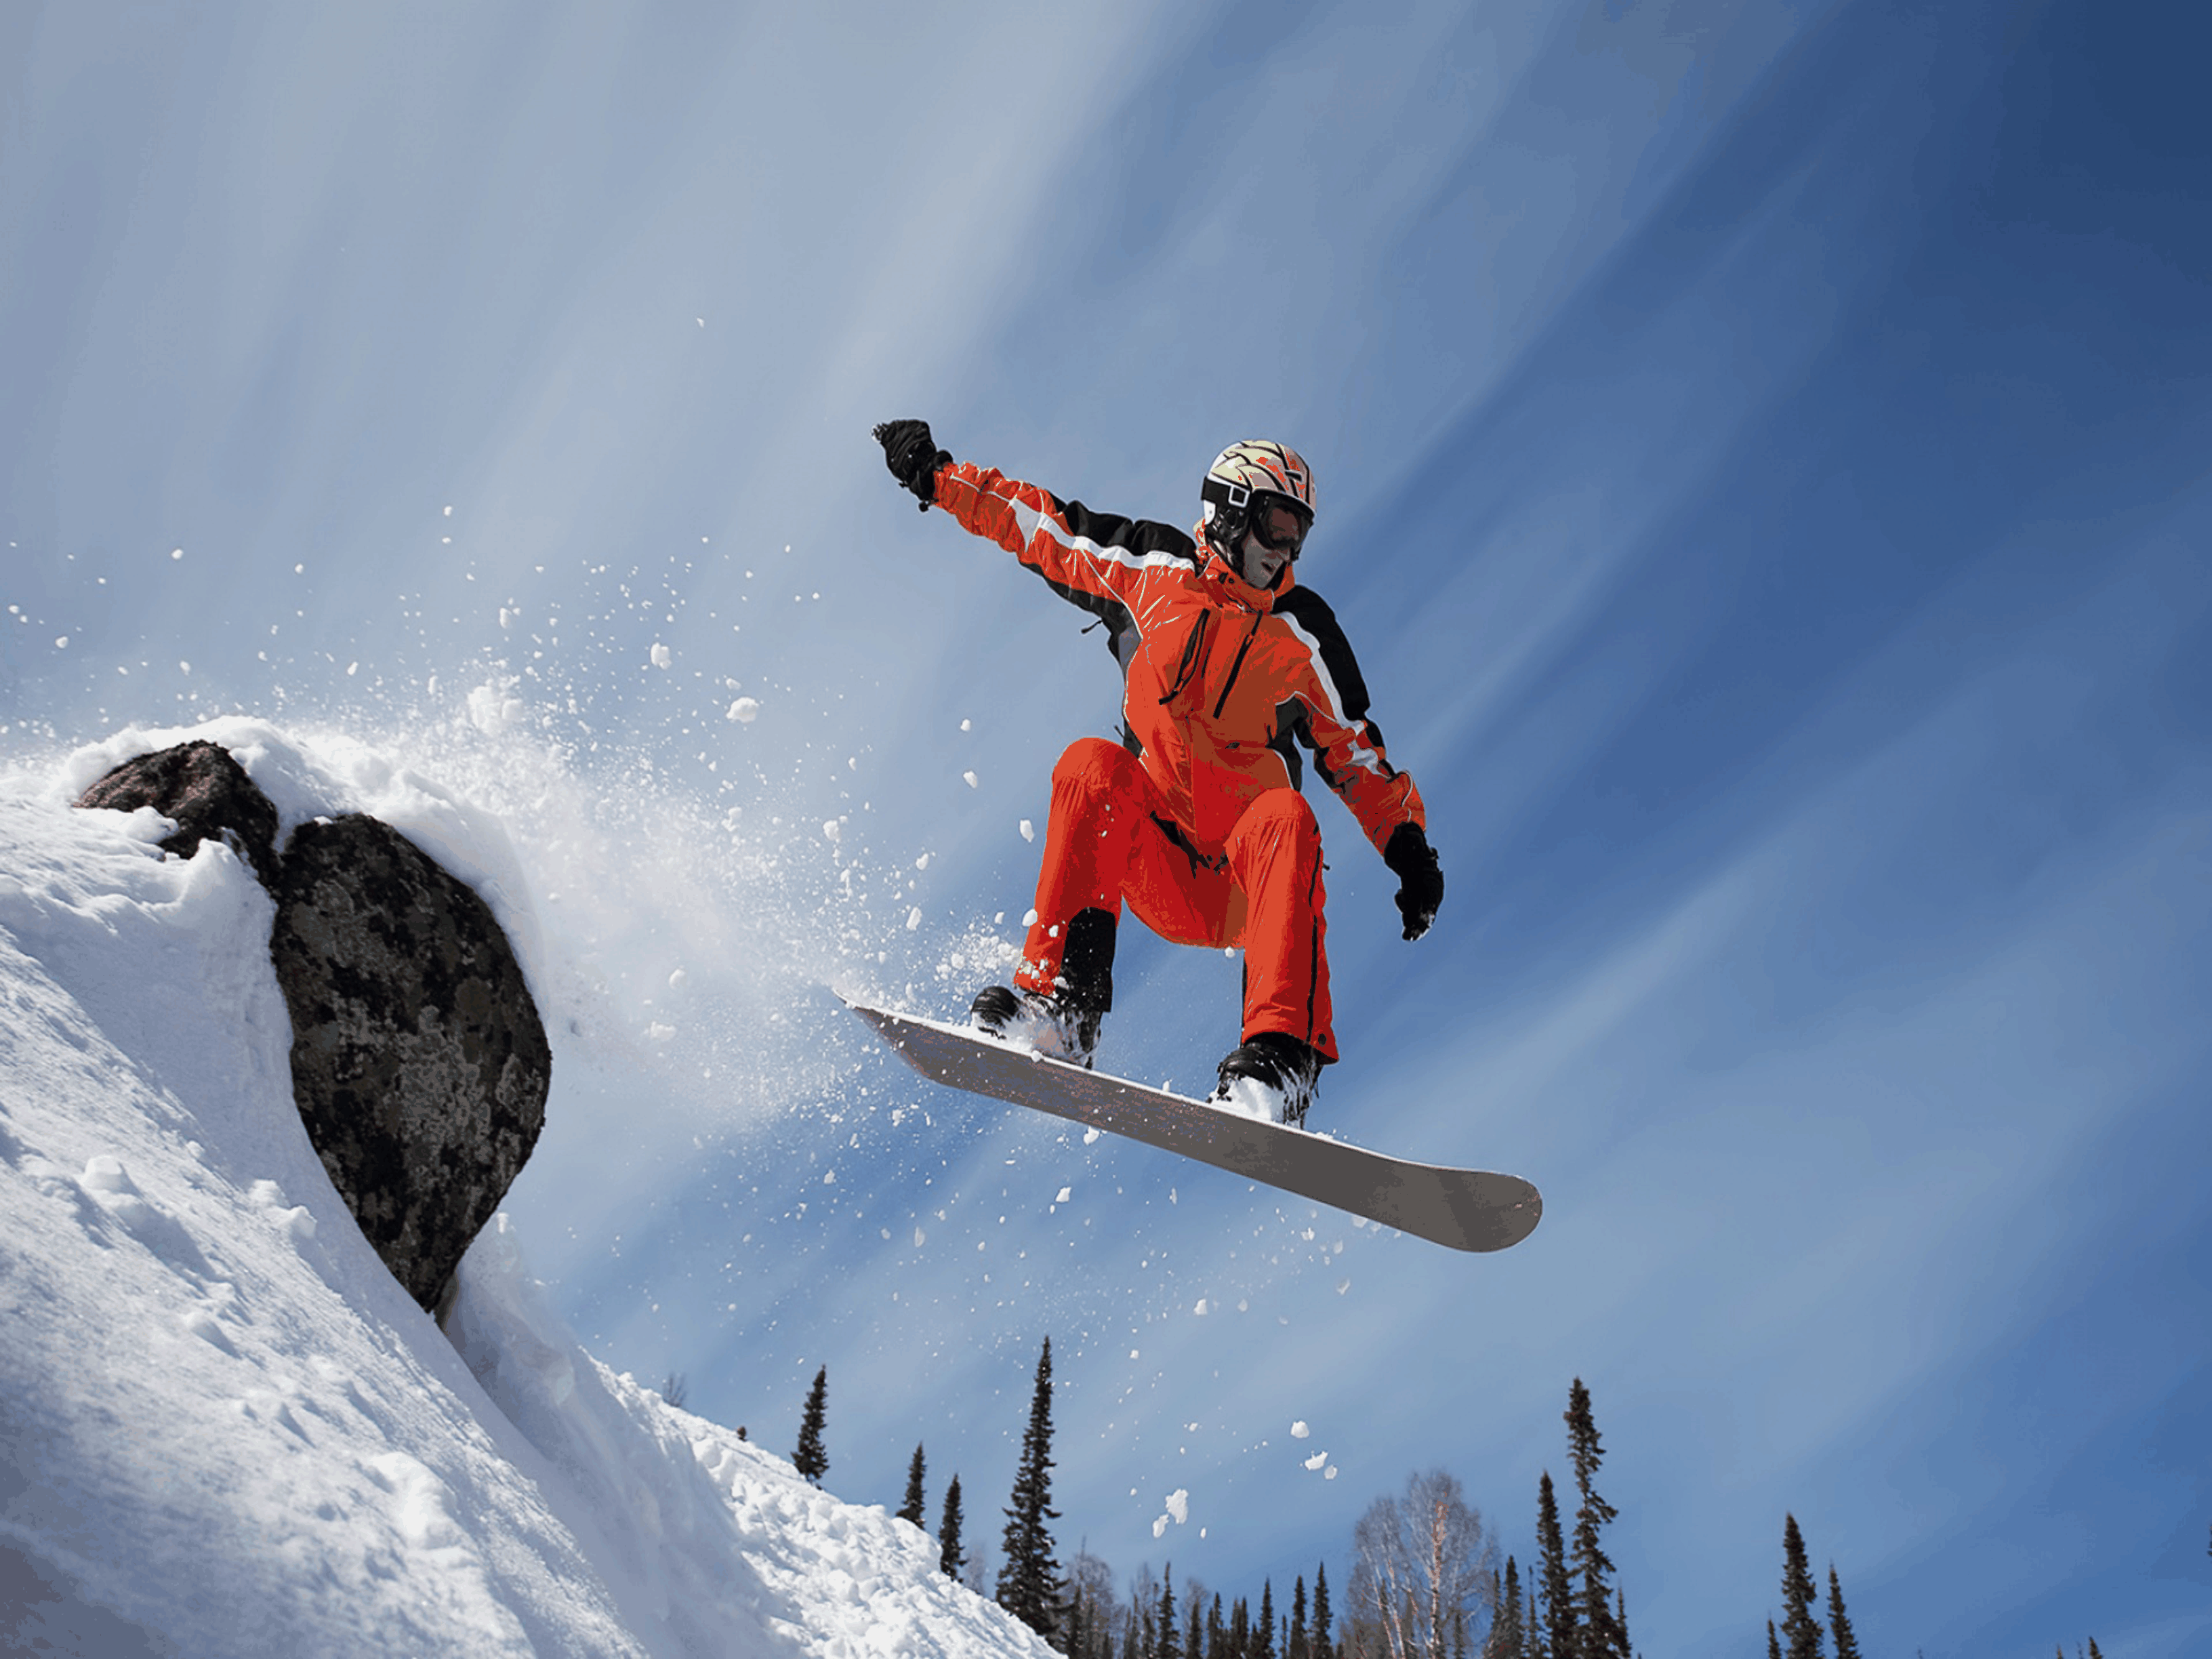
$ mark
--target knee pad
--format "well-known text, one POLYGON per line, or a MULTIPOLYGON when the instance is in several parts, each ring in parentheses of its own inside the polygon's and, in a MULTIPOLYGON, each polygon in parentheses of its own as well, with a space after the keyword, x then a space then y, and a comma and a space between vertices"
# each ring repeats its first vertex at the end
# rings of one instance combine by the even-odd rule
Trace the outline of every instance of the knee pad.
POLYGON ((1317 845, 1320 839, 1318 820, 1301 793, 1287 789, 1270 789, 1255 799, 1241 817, 1231 835, 1231 841, 1248 841, 1255 836, 1285 839, 1293 846, 1317 845))
POLYGON ((1053 769, 1054 787, 1070 786, 1094 794, 1111 793, 1124 784, 1127 773, 1138 767, 1133 757, 1118 745, 1102 738, 1085 738, 1069 745, 1053 769))

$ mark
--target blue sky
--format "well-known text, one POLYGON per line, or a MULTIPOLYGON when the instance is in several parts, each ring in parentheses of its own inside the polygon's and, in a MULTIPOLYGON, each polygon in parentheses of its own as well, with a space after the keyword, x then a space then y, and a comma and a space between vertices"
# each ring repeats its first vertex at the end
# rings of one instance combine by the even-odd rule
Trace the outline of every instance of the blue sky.
MULTIPOLYGON (((720 9, 15 7, 0 25, 0 739, 19 753, 222 709, 356 735, 499 807, 536 890, 565 1016, 551 1127, 514 1201, 533 1261, 594 1351, 781 1446, 817 1364, 830 1368, 832 1486, 894 1503, 916 1439, 994 1543, 1039 1338, 1056 1344, 1061 1540, 1236 1594, 1347 1556, 1352 1520, 1414 1467, 1448 1466, 1524 1561, 1571 1376, 1594 1390, 1632 1630, 1644 1651, 1762 1652, 1787 1510, 1838 1572, 1869 1651, 2185 1653, 2211 1634, 2205 992, 2211 900, 2212 149, 2193 77, 2206 26, 2183 7, 1644 6, 720 9), (1103 507, 1188 521, 1204 461, 1234 437, 1280 436, 1316 464, 1322 514, 1302 572, 1345 620, 1396 757, 1420 781, 1450 888, 1436 934, 1402 945, 1382 866, 1325 804, 1343 1063, 1321 1110, 1371 1145, 1526 1173, 1547 1192, 1544 1227, 1507 1256, 1465 1260, 903 1079, 834 1003, 833 982, 955 1009, 1027 900, 1051 758, 1112 721, 1112 665, 1074 611, 889 484, 866 427, 924 413, 950 448, 1103 507), (484 685, 525 711, 496 734, 465 717, 484 685), (1152 1534, 1180 1486, 1190 1522, 1152 1534)), ((1130 939, 1103 1064, 1194 1085, 1231 1040, 1236 964, 1130 939)))

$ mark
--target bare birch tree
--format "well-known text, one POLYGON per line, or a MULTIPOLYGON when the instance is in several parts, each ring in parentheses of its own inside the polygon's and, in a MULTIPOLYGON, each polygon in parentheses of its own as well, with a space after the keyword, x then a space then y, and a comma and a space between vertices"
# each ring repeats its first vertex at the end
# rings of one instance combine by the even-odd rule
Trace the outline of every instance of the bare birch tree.
POLYGON ((1485 1632, 1491 1617, 1498 1550, 1479 1512, 1466 1502, 1459 1480, 1441 1468, 1409 1475, 1404 1494, 1378 1498, 1356 1523, 1351 1601, 1352 1648, 1361 1659, 1451 1659, 1455 1632, 1485 1632))

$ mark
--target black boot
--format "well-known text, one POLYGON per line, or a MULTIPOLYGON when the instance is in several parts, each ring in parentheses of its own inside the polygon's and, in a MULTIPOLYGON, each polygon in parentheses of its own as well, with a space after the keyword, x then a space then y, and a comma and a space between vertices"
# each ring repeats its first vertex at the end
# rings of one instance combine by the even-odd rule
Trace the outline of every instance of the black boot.
POLYGON ((1081 910, 1068 922, 1060 973, 1052 995, 1000 986, 987 987, 971 1002, 970 1022, 975 1028, 1029 1049, 1091 1070, 1103 1016, 1112 1006, 1112 970, 1118 919, 1113 912, 1093 906, 1081 910))
POLYGON ((980 991, 971 1003, 970 1023, 975 1029, 1030 1051, 1091 1070, 1101 1023, 1100 1012, 1069 1007, 1065 998, 994 985, 980 991))
POLYGON ((1229 1054, 1218 1063, 1217 1087, 1208 1103, 1243 1115, 1293 1127, 1302 1127, 1315 1096, 1323 1058, 1311 1046, 1285 1033, 1259 1032, 1229 1054))

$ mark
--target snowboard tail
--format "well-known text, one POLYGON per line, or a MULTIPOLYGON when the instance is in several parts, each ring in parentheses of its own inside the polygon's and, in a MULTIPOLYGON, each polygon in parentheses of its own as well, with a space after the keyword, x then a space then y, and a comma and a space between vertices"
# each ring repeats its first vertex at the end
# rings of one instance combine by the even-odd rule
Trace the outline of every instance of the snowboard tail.
POLYGON ((1529 1235, 1541 1216, 1541 1196, 1531 1183, 1514 1176, 1405 1161, 1308 1131, 1243 1117, 1206 1103, 1020 1049, 976 1031, 847 1001, 918 1073, 941 1085, 1030 1108, 1145 1143, 1457 1249, 1483 1253, 1505 1249, 1529 1235))

